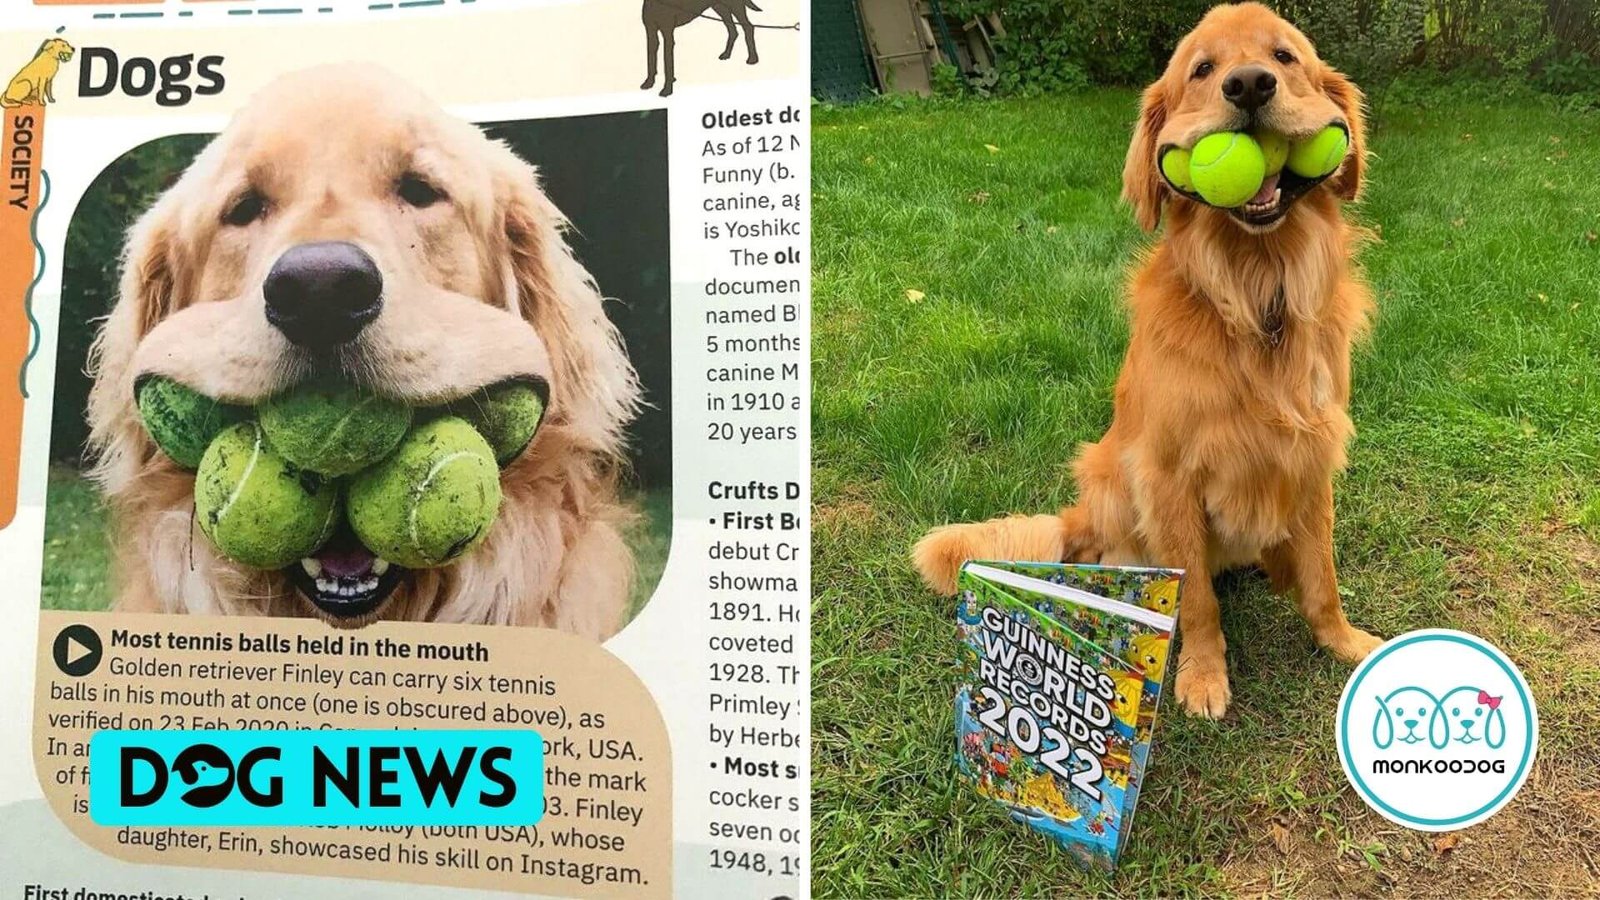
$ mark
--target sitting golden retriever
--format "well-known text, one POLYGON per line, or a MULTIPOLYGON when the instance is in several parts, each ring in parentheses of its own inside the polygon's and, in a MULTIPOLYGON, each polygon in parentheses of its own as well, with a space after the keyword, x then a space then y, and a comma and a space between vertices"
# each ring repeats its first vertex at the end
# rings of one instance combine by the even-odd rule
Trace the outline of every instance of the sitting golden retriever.
POLYGON ((1362 95, 1347 78, 1321 61, 1304 35, 1260 4, 1217 6, 1179 43, 1162 78, 1147 88, 1125 165, 1123 193, 1145 230, 1155 230, 1165 212, 1166 234, 1133 272, 1130 290, 1131 340, 1115 390, 1113 421, 1100 442, 1083 445, 1075 462, 1078 501, 1057 515, 1019 516, 934 530, 916 546, 913 559, 929 586, 952 593, 960 566, 968 559, 1062 560, 1171 566, 1186 570, 1180 613, 1182 648, 1176 680, 1177 698, 1194 715, 1221 717, 1231 699, 1213 575, 1226 568, 1260 563, 1278 590, 1292 589, 1317 641, 1344 661, 1361 660, 1381 639, 1351 626, 1341 608, 1333 561, 1333 475, 1344 466, 1353 427, 1347 412, 1351 344, 1366 328, 1372 294, 1350 263, 1361 233, 1341 218, 1340 203, 1356 198, 1362 186, 1364 158, 1362 95), (1286 169, 1239 209, 1216 209, 1166 182, 1157 159, 1164 147, 1189 147, 1209 132, 1267 129, 1292 137, 1306 137, 1332 124, 1347 129, 1351 150, 1340 168, 1324 179, 1300 178, 1286 169))
POLYGON ((52 87, 61 63, 72 60, 75 49, 69 42, 60 38, 49 38, 42 43, 32 59, 17 72, 0 96, 0 107, 13 108, 28 105, 42 105, 56 102, 52 87))
POLYGON ((254 98, 131 230, 118 299, 94 345, 89 416, 96 477, 115 521, 116 606, 120 610, 288 616, 314 614, 343 627, 380 619, 548 626, 601 641, 619 629, 635 568, 622 533, 633 514, 619 502, 615 482, 626 426, 639 404, 637 380, 595 285, 562 238, 567 221, 542 192, 534 169, 475 127, 450 116, 388 72, 364 66, 327 66, 282 77, 254 98), (417 407, 438 405, 498 382, 521 378, 547 386, 550 408, 530 447, 502 471, 502 511, 482 546, 445 568, 411 571, 375 557, 347 529, 309 559, 280 571, 251 570, 219 555, 194 525, 193 478, 157 451, 141 424, 134 397, 138 378, 159 374, 234 404, 254 404, 310 378, 332 374, 417 407), (377 588, 329 594, 317 585, 322 580, 377 588))

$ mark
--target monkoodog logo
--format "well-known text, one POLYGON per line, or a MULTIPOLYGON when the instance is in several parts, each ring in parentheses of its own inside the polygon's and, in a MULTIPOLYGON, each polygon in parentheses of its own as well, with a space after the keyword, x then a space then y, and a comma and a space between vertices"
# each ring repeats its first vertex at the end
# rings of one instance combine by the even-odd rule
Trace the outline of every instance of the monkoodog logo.
POLYGON ((1456 830, 1484 821, 1509 802, 1527 777, 1537 748, 1538 724, 1534 699, 1518 668, 1496 647, 1473 635, 1441 628, 1407 633, 1380 646, 1351 674, 1338 707, 1336 730, 1341 763, 1353 787, 1378 812, 1397 824, 1424 831, 1456 830))

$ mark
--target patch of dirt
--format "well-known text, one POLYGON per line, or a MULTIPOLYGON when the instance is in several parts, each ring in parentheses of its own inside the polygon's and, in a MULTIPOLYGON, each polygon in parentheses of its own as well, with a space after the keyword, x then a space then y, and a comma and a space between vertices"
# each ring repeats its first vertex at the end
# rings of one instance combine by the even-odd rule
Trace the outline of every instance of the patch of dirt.
POLYGON ((1600 896, 1600 761, 1541 757, 1516 800, 1486 823, 1458 832, 1427 834, 1397 827, 1368 809, 1349 790, 1320 816, 1283 814, 1264 820, 1251 844, 1220 866, 1233 890, 1242 896, 1506 898, 1600 896))
POLYGON ((1600 594, 1600 545, 1570 524, 1547 520, 1514 536, 1498 553, 1454 542, 1446 548, 1454 601, 1450 605, 1463 627, 1491 639, 1517 659, 1540 701, 1541 743, 1539 758, 1517 798, 1485 824, 1443 836, 1400 829, 1366 807, 1347 787, 1336 802, 1312 812, 1264 815, 1251 843, 1220 867, 1241 896, 1298 895, 1317 897, 1600 897, 1600 643, 1600 629, 1591 604, 1600 594))

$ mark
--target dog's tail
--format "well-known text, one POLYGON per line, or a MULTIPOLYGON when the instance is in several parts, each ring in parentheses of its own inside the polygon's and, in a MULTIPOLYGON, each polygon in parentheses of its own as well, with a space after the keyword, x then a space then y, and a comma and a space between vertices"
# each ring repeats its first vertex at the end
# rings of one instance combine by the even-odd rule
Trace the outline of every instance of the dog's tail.
POLYGON ((947 525, 932 530, 915 545, 912 554, 914 563, 925 583, 939 594, 954 595, 957 576, 965 561, 977 559, 1055 562, 1066 560, 1078 561, 1086 557, 1099 558, 1098 541, 1087 510, 1081 506, 1066 507, 1057 515, 1016 515, 978 523, 947 525))

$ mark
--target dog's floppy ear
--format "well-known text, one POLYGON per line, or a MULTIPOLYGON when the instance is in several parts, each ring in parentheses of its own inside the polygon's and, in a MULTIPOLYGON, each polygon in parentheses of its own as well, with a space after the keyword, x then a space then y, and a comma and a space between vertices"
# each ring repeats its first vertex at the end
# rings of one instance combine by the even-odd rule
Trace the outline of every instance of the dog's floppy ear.
POLYGON ((569 222, 540 189, 536 170, 504 148, 497 180, 497 201, 514 295, 508 301, 533 325, 546 345, 551 359, 550 424, 566 425, 580 444, 605 455, 619 457, 623 448, 623 429, 633 417, 639 404, 639 387, 619 334, 605 313, 604 301, 592 277, 575 258, 564 237, 569 222))
POLYGON ((1435 701, 1435 709, 1430 715, 1428 722, 1428 732, 1430 745, 1437 749, 1442 749, 1448 744, 1450 735, 1450 725, 1442 700, 1435 701))
POLYGON ((1358 199, 1364 184, 1366 160, 1364 94, 1346 75, 1327 67, 1322 78, 1323 89, 1327 95, 1341 110, 1349 130, 1350 150, 1341 168, 1331 177, 1329 184, 1336 194, 1346 200, 1358 199))
POLYGON ((1170 189, 1158 171, 1156 157, 1159 135, 1166 122, 1168 101, 1164 81, 1157 81, 1146 88, 1143 94, 1139 116, 1128 151, 1124 167, 1122 198, 1133 206, 1138 223, 1145 231, 1153 231, 1159 223, 1163 204, 1170 189))
POLYGON ((1374 719, 1373 730, 1373 737, 1374 745, 1379 749, 1387 749, 1392 743, 1395 736, 1392 716, 1382 697, 1377 697, 1378 709, 1374 719))
POLYGON ((1490 749, 1499 749, 1504 743, 1507 737, 1504 713, 1498 708, 1493 708, 1486 718, 1484 730, 1485 740, 1490 749))
POLYGON ((88 370, 92 384, 88 405, 90 431, 89 448, 95 459, 94 473, 103 488, 114 493, 153 450, 136 415, 132 365, 139 341, 158 323, 173 311, 179 286, 184 282, 184 256, 177 226, 179 198, 169 190, 132 228, 125 246, 118 298, 97 334, 88 355, 88 370))

